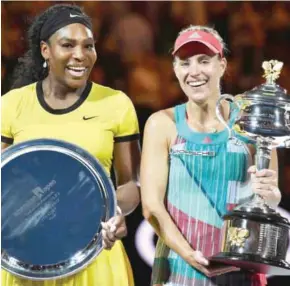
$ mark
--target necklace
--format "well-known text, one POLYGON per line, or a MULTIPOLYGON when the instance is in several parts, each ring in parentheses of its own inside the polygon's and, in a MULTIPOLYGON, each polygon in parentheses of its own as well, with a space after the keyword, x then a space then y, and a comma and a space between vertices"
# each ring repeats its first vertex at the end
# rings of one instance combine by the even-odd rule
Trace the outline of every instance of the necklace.
POLYGON ((194 124, 199 125, 199 128, 202 129, 203 132, 210 133, 217 133, 218 131, 218 129, 214 126, 218 124, 218 123, 213 124, 213 126, 211 125, 212 126, 207 126, 197 121, 193 122, 194 121, 189 120, 190 123, 194 125, 194 124))
POLYGON ((211 133, 217 133, 218 131, 216 125, 220 124, 220 123, 217 117, 215 115, 214 119, 216 122, 208 126, 199 122, 200 121, 193 121, 193 120, 189 118, 188 113, 186 110, 186 118, 188 122, 193 127, 197 125, 200 127, 198 128, 202 130, 202 132, 211 133))
POLYGON ((196 120, 193 121, 194 117, 190 115, 190 114, 187 109, 186 112, 186 119, 189 124, 194 128, 194 126, 198 126, 198 130, 199 129, 202 131, 200 132, 211 133, 217 133, 218 131, 218 127, 221 123, 219 119, 218 119, 216 115, 214 116, 211 124, 209 125, 202 124, 202 123, 196 120))

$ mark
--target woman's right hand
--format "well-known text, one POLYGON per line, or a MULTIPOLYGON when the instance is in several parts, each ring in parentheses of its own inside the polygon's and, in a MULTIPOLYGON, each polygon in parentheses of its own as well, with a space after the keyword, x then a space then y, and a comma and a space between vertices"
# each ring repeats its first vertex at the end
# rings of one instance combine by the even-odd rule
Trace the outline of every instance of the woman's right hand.
POLYGON ((208 259, 205 258, 203 254, 199 251, 194 251, 189 255, 188 259, 186 259, 189 264, 201 272, 208 277, 212 277, 224 274, 235 271, 239 271, 240 269, 236 267, 227 265, 213 263, 212 266, 208 259))

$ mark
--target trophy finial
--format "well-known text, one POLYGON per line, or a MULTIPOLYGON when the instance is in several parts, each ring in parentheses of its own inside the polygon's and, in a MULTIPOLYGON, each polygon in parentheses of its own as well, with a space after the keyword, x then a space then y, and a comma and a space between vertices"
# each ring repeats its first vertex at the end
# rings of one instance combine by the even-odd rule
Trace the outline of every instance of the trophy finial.
POLYGON ((269 61, 264 61, 262 65, 263 70, 264 68, 264 73, 263 77, 266 78, 266 83, 269 84, 274 84, 275 82, 279 77, 284 63, 277 60, 271 60, 269 61))

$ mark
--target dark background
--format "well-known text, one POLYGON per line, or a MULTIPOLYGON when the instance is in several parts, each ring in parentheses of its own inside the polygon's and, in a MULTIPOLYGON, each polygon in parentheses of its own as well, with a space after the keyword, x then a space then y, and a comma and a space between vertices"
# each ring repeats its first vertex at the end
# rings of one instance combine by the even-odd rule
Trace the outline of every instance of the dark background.
MULTIPOLYGON (((284 2, 262 2, 258 1, 237 2, 217 1, 213 2, 151 1, 104 2, 96 1, 67 1, 64 3, 75 3, 83 7, 85 11, 93 20, 98 60, 91 76, 93 81, 124 91, 132 100, 136 108, 140 124, 141 136, 146 120, 151 113, 180 103, 185 99, 178 86, 172 70, 172 59, 169 52, 180 29, 190 24, 208 25, 217 29, 227 44, 228 69, 222 83, 222 93, 237 94, 250 89, 263 82, 261 64, 263 60, 277 59, 285 63, 278 84, 290 91, 290 3, 284 2)), ((41 12, 51 5, 65 1, 1 1, 1 9, 1 53, 2 96, 9 90, 11 82, 11 73, 18 59, 27 49, 26 31, 34 16, 41 12)), ((136 211, 127 218, 129 234, 124 241, 133 269, 137 286, 146 286, 150 284, 151 267, 144 261, 135 247, 136 239, 136 232, 143 220, 140 205, 136 211)), ((282 200, 280 207, 289 212, 290 217, 290 150, 278 150, 279 160, 280 186, 282 194, 282 200)), ((290 285, 290 277, 269 277, 269 286, 277 286, 290 285)), ((145 236, 143 244, 145 249, 145 236)))

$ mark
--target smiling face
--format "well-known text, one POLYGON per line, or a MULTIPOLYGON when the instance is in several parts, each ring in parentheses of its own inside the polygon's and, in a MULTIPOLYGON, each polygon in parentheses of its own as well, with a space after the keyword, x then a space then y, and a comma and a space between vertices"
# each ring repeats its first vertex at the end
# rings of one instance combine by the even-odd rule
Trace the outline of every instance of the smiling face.
POLYGON ((86 83, 97 58, 92 31, 82 24, 75 23, 66 26, 54 33, 50 38, 48 43, 44 42, 41 43, 41 51, 42 55, 48 62, 49 70, 49 74, 53 79, 66 86, 75 89, 83 87, 86 83))
POLYGON ((226 68, 226 59, 220 57, 203 44, 196 42, 189 43, 182 47, 177 53, 175 57, 174 70, 180 86, 187 97, 191 100, 197 103, 203 103, 210 99, 219 95, 220 91, 220 80, 226 68))

